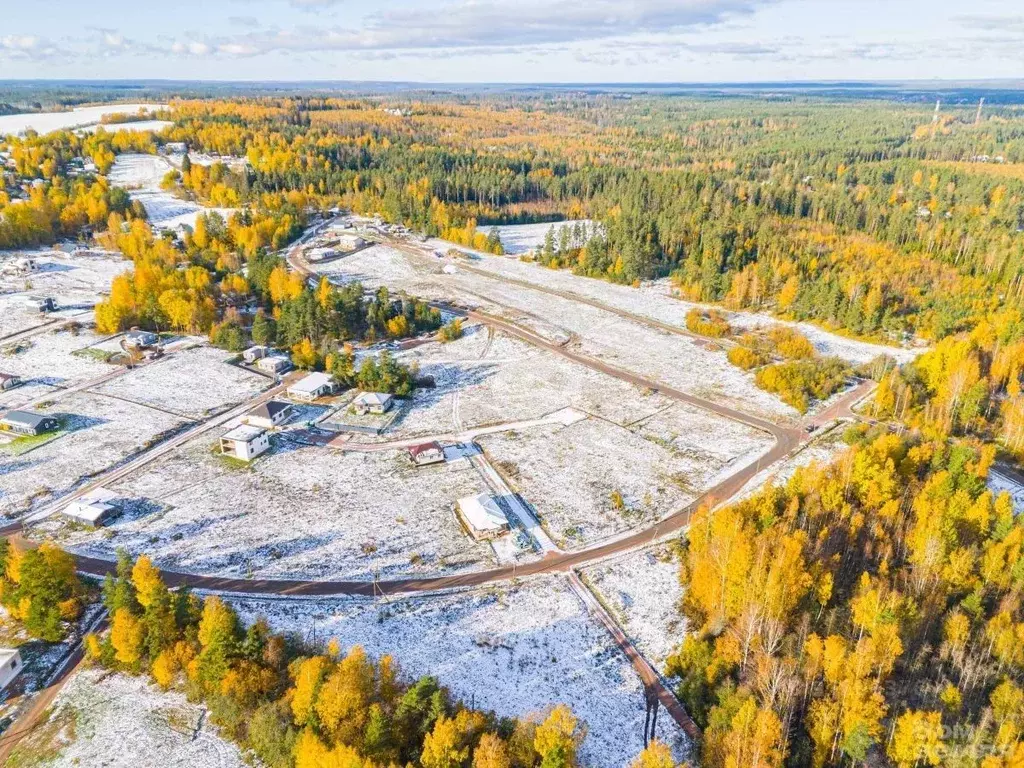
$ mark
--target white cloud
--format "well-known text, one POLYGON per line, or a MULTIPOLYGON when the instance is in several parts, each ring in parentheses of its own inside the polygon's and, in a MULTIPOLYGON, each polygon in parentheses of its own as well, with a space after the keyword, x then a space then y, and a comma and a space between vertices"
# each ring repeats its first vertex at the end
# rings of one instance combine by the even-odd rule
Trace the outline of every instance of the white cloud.
POLYGON ((16 51, 27 52, 36 49, 39 45, 40 41, 38 37, 31 35, 7 35, 0 38, 0 48, 10 51, 16 51))

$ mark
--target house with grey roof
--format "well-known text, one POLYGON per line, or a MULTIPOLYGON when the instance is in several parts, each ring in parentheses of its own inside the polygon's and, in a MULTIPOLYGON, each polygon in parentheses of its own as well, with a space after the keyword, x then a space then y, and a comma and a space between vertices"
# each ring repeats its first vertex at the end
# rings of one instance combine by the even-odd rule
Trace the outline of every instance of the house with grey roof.
POLYGON ((13 410, 6 413, 0 420, 0 428, 24 436, 36 436, 57 429, 59 425, 58 419, 53 416, 25 410, 13 410))

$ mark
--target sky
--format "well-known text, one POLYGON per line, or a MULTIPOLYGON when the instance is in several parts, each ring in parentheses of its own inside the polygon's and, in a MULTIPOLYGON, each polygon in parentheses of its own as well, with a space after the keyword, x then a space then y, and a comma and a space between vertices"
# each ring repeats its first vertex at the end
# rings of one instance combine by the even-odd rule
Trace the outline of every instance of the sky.
POLYGON ((711 82, 1024 78, 1024 2, 1017 0, 503 0, 177 0, 168 3, 151 0, 0 0, 0 78, 247 80, 375 80, 452 83, 711 82))

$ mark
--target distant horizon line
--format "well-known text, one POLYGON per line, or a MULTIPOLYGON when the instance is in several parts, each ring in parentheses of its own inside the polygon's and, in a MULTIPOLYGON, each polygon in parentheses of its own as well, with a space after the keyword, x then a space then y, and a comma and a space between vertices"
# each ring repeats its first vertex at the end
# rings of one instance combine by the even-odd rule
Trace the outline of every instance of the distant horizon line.
POLYGON ((563 88, 586 87, 802 87, 843 86, 848 87, 877 86, 893 87, 906 86, 923 87, 1010 87, 1024 89, 1024 76, 1018 77, 968 78, 960 79, 940 78, 918 79, 911 78, 875 79, 794 79, 773 80, 611 81, 439 81, 392 79, 325 79, 319 78, 289 79, 139 78, 87 78, 65 77, 27 78, 0 78, 0 84, 81 84, 85 85, 108 84, 124 85, 141 84, 196 84, 233 85, 237 84, 302 85, 379 85, 424 87, 548 87, 563 88))

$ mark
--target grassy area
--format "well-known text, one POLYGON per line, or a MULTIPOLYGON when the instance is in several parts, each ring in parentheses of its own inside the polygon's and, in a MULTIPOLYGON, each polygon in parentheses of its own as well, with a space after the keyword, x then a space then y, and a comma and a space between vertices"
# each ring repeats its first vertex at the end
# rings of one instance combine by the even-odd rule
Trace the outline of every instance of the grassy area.
POLYGON ((9 455, 14 456, 19 456, 57 439, 64 434, 63 425, 57 429, 37 435, 30 435, 20 436, 2 446, 4 452, 9 455))
POLYGON ((95 360, 106 363, 110 362, 113 358, 120 353, 117 352, 90 347, 79 349, 71 353, 78 357, 95 360))
POLYGON ((9 768, 33 768, 50 763, 59 757, 66 745, 74 741, 77 721, 74 711, 65 707, 56 717, 51 709, 44 713, 36 727, 21 740, 9 756, 5 764, 9 768))

